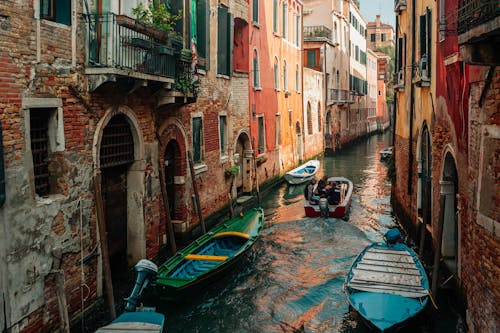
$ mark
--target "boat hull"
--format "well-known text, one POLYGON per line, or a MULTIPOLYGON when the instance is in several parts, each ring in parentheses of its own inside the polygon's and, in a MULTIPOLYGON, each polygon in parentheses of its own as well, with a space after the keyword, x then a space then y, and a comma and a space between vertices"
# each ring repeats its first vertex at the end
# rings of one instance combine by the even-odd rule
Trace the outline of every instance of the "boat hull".
POLYGON ((361 317, 367 325, 381 332, 393 332, 405 326, 409 320, 418 315, 425 307, 428 301, 428 291, 429 285, 425 271, 413 250, 403 244, 384 245, 379 243, 368 246, 358 257, 353 264, 346 278, 345 292, 350 305, 361 317))
POLYGON ((284 175, 284 179, 291 185, 296 185, 304 183, 314 178, 316 174, 319 169, 320 163, 318 160, 311 160, 300 166, 288 172, 284 175))
MULTIPOLYGON (((330 177, 327 181, 334 181, 338 184, 346 184, 347 186, 345 192, 344 199, 337 205, 328 205, 328 217, 335 218, 341 218, 346 216, 349 210, 351 202, 353 189, 353 183, 346 178, 342 177, 330 177)), ((306 217, 318 217, 322 216, 322 213, 319 204, 313 203, 306 201, 304 208, 306 217)))
POLYGON ((231 269, 251 248, 256 241, 263 226, 264 214, 262 208, 254 208, 243 215, 230 220, 213 229, 193 242, 159 267, 157 278, 154 290, 154 295, 162 300, 172 301, 198 290, 198 288, 212 282, 231 269))

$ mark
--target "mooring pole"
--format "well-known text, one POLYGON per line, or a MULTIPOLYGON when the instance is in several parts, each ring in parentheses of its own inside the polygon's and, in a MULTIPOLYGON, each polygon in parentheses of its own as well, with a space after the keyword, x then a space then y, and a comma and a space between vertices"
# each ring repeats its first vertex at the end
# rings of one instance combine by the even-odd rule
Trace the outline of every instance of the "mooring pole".
POLYGON ((191 151, 188 151, 188 157, 189 163, 192 182, 194 190, 196 204, 197 206, 197 210, 201 226, 202 232, 204 235, 206 233, 206 229, 204 221, 201 210, 201 206, 200 203, 198 190, 196 180, 195 178, 194 165, 193 159, 191 151))
POLYGON ((105 281, 106 297, 110 314, 111 319, 116 319, 116 314, 114 300, 113 290, 109 257, 109 253, 107 241, 106 224, 105 226, 104 210, 101 191, 100 172, 95 175, 93 180, 94 186, 94 190, 96 209, 97 221, 99 233, 101 253, 103 264, 104 277, 105 281))
POLYGON ((176 245, 174 231, 172 221, 170 215, 171 214, 169 204, 168 196, 167 196, 165 187, 166 187, 165 177, 164 170, 160 163, 160 168, 159 172, 161 185, 161 193, 163 201, 165 207, 166 221, 169 237, 170 249, 172 254, 176 254, 176 245))

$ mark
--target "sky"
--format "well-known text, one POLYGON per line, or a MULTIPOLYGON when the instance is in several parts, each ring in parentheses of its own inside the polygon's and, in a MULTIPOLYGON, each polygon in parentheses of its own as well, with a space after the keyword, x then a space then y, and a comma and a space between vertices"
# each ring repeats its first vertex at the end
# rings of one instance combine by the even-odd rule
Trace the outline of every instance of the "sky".
POLYGON ((360 0, 360 8, 363 15, 368 22, 375 21, 376 15, 380 13, 382 22, 390 24, 394 27, 395 23, 394 0, 360 0))

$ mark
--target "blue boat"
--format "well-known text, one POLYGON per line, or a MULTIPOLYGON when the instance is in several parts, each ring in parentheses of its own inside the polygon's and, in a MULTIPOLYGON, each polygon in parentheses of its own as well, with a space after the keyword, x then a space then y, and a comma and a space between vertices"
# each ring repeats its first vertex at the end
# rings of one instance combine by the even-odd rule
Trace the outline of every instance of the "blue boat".
POLYGON ((151 261, 143 259, 138 262, 135 266, 136 276, 135 284, 130 296, 126 300, 125 312, 118 317, 106 326, 99 328, 95 333, 164 333, 165 315, 155 312, 155 308, 145 308, 141 306, 138 310, 136 306, 143 293, 144 289, 149 285, 156 274, 158 270, 157 266, 151 261))
POLYGON ((345 291, 349 304, 362 318, 367 324, 381 332, 395 331, 404 326, 409 319, 414 317, 424 309, 427 304, 429 296, 429 283, 426 273, 415 252, 405 244, 396 242, 400 237, 398 229, 391 229, 386 235, 386 243, 375 243, 365 248, 354 262, 346 278, 345 291))

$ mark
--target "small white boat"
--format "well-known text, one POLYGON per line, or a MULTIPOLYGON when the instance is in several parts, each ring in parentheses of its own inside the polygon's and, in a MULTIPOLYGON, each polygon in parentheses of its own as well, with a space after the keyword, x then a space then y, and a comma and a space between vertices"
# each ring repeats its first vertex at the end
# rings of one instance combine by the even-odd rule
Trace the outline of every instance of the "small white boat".
POLYGON ((311 160, 288 172, 284 176, 285 180, 290 184, 296 185, 297 184, 301 184, 313 178, 316 174, 319 168, 320 164, 319 160, 311 160))
POLYGON ((393 149, 392 145, 391 147, 386 148, 380 152, 380 159, 383 160, 390 158, 392 155, 393 149))

